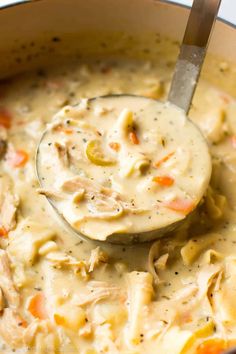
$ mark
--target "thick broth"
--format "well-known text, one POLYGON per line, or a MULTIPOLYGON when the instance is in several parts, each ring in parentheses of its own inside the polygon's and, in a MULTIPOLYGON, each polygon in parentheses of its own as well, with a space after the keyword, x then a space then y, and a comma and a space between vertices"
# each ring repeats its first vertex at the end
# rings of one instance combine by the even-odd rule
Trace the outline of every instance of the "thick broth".
POLYGON ((81 99, 113 93, 131 93, 164 100, 167 95, 171 74, 170 69, 164 60, 157 65, 147 61, 103 61, 64 65, 22 75, 2 84, 0 90, 1 176, 0 181, 1 203, 0 216, 1 230, 0 276, 1 302, 0 331, 2 353, 79 353, 84 354, 107 353, 152 353, 156 350, 162 354, 205 353, 206 348, 215 346, 220 351, 234 344, 236 337, 236 318, 235 309, 236 243, 235 214, 236 196, 234 191, 236 162, 235 123, 236 112, 234 99, 209 83, 202 81, 199 85, 190 115, 199 126, 209 143, 213 161, 213 172, 211 184, 203 201, 188 221, 177 231, 152 245, 148 244, 128 247, 86 242, 68 232, 60 222, 45 197, 39 194, 34 163, 36 147, 46 125, 57 111, 65 105, 78 103, 81 99))

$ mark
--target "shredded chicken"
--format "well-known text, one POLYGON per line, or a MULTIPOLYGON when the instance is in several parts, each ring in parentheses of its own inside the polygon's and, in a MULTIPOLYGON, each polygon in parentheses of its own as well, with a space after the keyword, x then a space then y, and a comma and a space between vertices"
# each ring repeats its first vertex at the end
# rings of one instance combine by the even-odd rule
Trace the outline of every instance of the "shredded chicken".
POLYGON ((55 237, 55 233, 51 229, 46 227, 38 222, 34 222, 29 219, 27 219, 17 225, 17 227, 11 234, 10 240, 8 248, 8 252, 10 256, 15 262, 17 267, 20 262, 28 266, 32 265, 36 262, 39 250, 42 245, 55 237))
POLYGON ((36 319, 26 328, 23 334, 23 342, 30 350, 32 347, 32 351, 29 352, 33 354, 35 353, 44 354, 44 353, 57 354, 59 347, 59 339, 51 323, 47 320, 38 320, 36 319))
POLYGON ((214 291, 212 291, 211 302, 213 307, 214 315, 217 319, 219 324, 224 331, 231 325, 235 326, 236 322, 236 315, 235 302, 236 290, 235 286, 236 278, 236 265, 235 258, 230 258, 226 260, 226 264, 224 272, 220 271, 216 279, 214 287, 214 291))
POLYGON ((72 193, 76 192, 79 189, 85 189, 87 192, 101 194, 101 193, 107 196, 117 196, 117 193, 116 193, 109 188, 105 187, 104 187, 98 183, 89 179, 85 177, 80 176, 76 176, 69 179, 63 182, 61 187, 64 191, 72 193))
POLYGON ((20 301, 20 297, 14 285, 11 274, 9 258, 8 257, 6 251, 2 250, 0 250, 0 287, 2 290, 5 299, 10 307, 17 308, 19 305, 20 301))
POLYGON ((96 195, 88 193, 87 196, 88 196, 88 200, 87 207, 90 214, 85 217, 88 218, 92 218, 111 219, 116 218, 122 215, 123 213, 123 208, 121 203, 114 198, 113 197, 109 197, 103 194, 96 194, 96 195))
POLYGON ((47 197, 47 198, 51 198, 60 200, 64 197, 61 192, 60 194, 58 191, 46 189, 44 188, 38 188, 37 191, 38 193, 47 197))
POLYGON ((98 183, 94 181, 81 176, 77 176, 64 181, 61 187, 65 192, 74 193, 82 190, 91 202, 91 198, 97 201, 103 203, 107 201, 114 204, 119 203, 114 206, 117 207, 122 208, 126 211, 131 212, 142 212, 145 210, 138 208, 136 208, 133 204, 123 200, 121 194, 111 189, 112 188, 105 187, 98 183))
POLYGON ((57 142, 55 142, 54 145, 58 155, 59 160, 61 161, 64 167, 68 167, 69 165, 68 149, 67 149, 66 145, 61 144, 57 142))
POLYGON ((87 288, 88 292, 87 292, 83 294, 78 294, 76 297, 76 304, 79 306, 85 306, 91 304, 97 303, 97 302, 107 298, 112 299, 118 298, 123 299, 125 298, 125 294, 123 293, 119 287, 113 286, 105 282, 98 282, 100 281, 94 282, 92 281, 88 283, 87 288))
POLYGON ((83 277, 81 278, 88 279, 87 264, 85 261, 81 260, 77 260, 76 258, 59 251, 55 251, 57 252, 51 252, 46 255, 46 257, 49 261, 53 263, 53 265, 59 269, 62 268, 68 268, 73 270, 75 274, 79 274, 83 277))
POLYGON ((93 271, 100 263, 104 263, 108 261, 108 257, 106 253, 104 251, 100 250, 100 247, 97 247, 91 251, 91 254, 88 262, 89 264, 89 273, 93 271))
POLYGON ((148 269, 149 273, 151 273, 153 277, 155 284, 156 284, 160 283, 160 279, 157 273, 155 266, 155 261, 159 258, 160 254, 160 241, 157 241, 153 243, 149 251, 148 258, 148 269))
POLYGON ((86 198, 88 211, 91 212, 86 216, 82 219, 93 218, 116 218, 123 213, 123 208, 121 203, 118 199, 118 194, 110 189, 103 186, 99 184, 84 177, 77 176, 66 181, 62 185, 62 190, 69 192, 76 192, 81 189, 85 191, 83 196, 86 198))
POLYGON ((23 337, 25 328, 24 327, 24 323, 18 313, 14 311, 15 310, 9 308, 5 308, 3 312, 2 316, 0 316, 0 335, 7 344, 15 348, 15 347, 19 347, 23 345, 23 337))
POLYGON ((16 224, 16 214, 17 208, 19 204, 19 200, 17 196, 11 191, 10 184, 10 180, 9 180, 5 178, 1 178, 0 181, 0 223, 1 227, 5 227, 3 228, 8 231, 13 230, 16 224))

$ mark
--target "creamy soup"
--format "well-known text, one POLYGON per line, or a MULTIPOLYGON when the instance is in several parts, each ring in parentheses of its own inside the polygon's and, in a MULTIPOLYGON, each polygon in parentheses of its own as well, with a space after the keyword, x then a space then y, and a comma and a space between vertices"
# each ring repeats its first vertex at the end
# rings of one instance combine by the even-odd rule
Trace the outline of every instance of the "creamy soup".
MULTIPOLYGON (((64 65, 18 76, 1 84, 0 113, 0 227, 0 349, 1 353, 20 353, 139 354, 143 353, 178 354, 195 354, 220 353, 236 343, 236 310, 235 306, 236 288, 236 216, 235 212, 236 200, 235 187, 236 177, 236 104, 233 98, 207 82, 201 81, 196 94, 190 116, 199 127, 208 141, 213 164, 212 178, 206 194, 197 208, 179 229, 153 244, 136 245, 131 247, 84 241, 66 229, 42 193, 57 193, 58 184, 48 191, 40 189, 35 170, 35 155, 37 145, 48 123, 52 124, 52 117, 66 105, 72 106, 71 110, 78 114, 78 103, 87 104, 86 98, 113 93, 131 93, 166 100, 171 74, 171 70, 163 58, 159 63, 115 59, 64 65)), ((115 162, 123 151, 116 152, 118 140, 112 135, 110 148, 101 144, 98 136, 86 128, 85 136, 71 141, 86 152, 86 172, 95 160, 96 170, 91 170, 96 188, 101 184, 103 171, 112 171, 113 166, 96 166, 115 162), (92 140, 84 142, 78 139, 87 139, 91 134, 92 140)), ((60 155, 62 165, 65 144, 74 138, 71 132, 78 126, 67 126, 63 119, 63 124, 51 127, 50 138, 56 139, 52 148, 55 159, 60 155)), ((130 208, 129 217, 132 221, 134 211, 146 226, 142 209, 150 208, 149 200, 144 206, 138 196, 133 207, 127 189, 133 194, 134 186, 119 184, 117 173, 112 183, 124 190, 125 203, 130 208)), ((77 188, 64 200, 57 199, 57 203, 67 203, 67 217, 71 222, 82 216, 74 213, 72 203, 79 202, 83 195, 81 183, 89 183, 81 173, 77 188)), ((181 189, 181 179, 178 174, 182 167, 182 161, 169 169, 173 160, 169 159, 160 167, 151 169, 151 178, 168 175, 176 181, 176 186, 181 189)), ((146 152, 153 143, 151 129, 131 138, 139 140, 146 152), (145 142, 145 136, 152 141, 145 142)), ((96 119, 96 130, 111 131, 114 124, 105 123, 106 115, 101 108, 96 119)), ((158 196, 165 198, 175 185, 161 186, 157 179, 150 182, 158 196)), ((75 178, 67 175, 68 169, 54 167, 47 177, 60 182, 65 170, 66 178, 75 178)), ((155 163, 173 151, 166 145, 160 142, 156 157, 150 152, 155 163)), ((189 162, 195 172, 195 161, 205 167, 198 155, 192 157, 189 162)), ((179 211, 166 209, 164 214, 179 219, 179 211)), ((189 137, 184 137, 180 147, 185 146, 194 154, 193 148, 187 145, 189 137)), ((199 198, 189 181, 189 196, 199 198)), ((124 165, 122 158, 119 163, 126 173, 132 164, 124 165)), ((92 125, 89 116, 83 118, 84 124, 92 125)), ((107 230, 115 224, 110 221, 104 226, 107 230)), ((74 168, 81 169, 81 162, 75 162, 74 168)), ((176 154, 179 148, 176 141, 173 146, 176 154)), ((132 144, 136 155, 139 144, 132 144)), ((74 155, 71 147, 71 157, 78 160, 78 154, 74 155)), ((149 126, 147 120, 138 123, 149 126)), ((88 232, 93 237, 91 224, 88 232)), ((97 207, 90 204, 92 212, 97 207)), ((199 170, 195 176, 202 176, 199 170)))
MULTIPOLYGON (((101 240, 114 233, 136 233, 162 229, 182 219, 196 207, 206 190, 211 172, 211 162, 206 142, 198 129, 186 117, 183 111, 170 103, 164 104, 155 100, 134 96, 115 96, 90 100, 84 100, 77 106, 67 106, 58 113, 44 135, 40 145, 37 159, 38 171, 43 189, 40 193, 48 195, 59 211, 72 226, 83 234, 91 238, 101 240)), ((122 238, 125 244, 125 234, 122 238)))

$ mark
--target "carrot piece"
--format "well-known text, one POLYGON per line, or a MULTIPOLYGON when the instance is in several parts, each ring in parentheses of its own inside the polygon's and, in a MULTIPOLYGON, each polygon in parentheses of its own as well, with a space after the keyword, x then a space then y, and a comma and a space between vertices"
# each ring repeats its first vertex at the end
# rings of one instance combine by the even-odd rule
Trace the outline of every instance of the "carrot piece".
POLYGON ((174 154, 174 152, 173 152, 169 153, 169 154, 165 156, 161 159, 154 163, 154 167, 156 168, 160 167, 161 164, 169 160, 174 154))
POLYGON ((211 339, 206 341, 199 345, 197 349, 196 354, 219 354, 223 353, 226 348, 226 344, 224 340, 215 338, 216 339, 211 339))
POLYGON ((64 326, 66 323, 65 318, 62 316, 58 314, 54 314, 54 320, 57 325, 64 326))
POLYGON ((12 118, 10 114, 6 109, 2 108, 0 108, 0 126, 5 127, 3 128, 10 129, 11 127, 11 120, 12 118))
POLYGON ((109 145, 110 148, 117 152, 120 150, 120 144, 116 142, 110 142, 109 145))
POLYGON ((10 152, 7 155, 7 160, 9 164, 13 167, 17 168, 25 166, 25 165, 28 161, 29 160, 29 156, 27 152, 23 150, 18 150, 10 152))
POLYGON ((230 141, 232 145, 233 148, 236 149, 236 136, 234 135, 230 137, 230 141))
POLYGON ((65 128, 65 127, 61 125, 57 125, 59 126, 55 127, 55 129, 57 132, 61 132, 68 135, 73 134, 74 130, 73 132, 73 129, 65 128))
POLYGON ((2 226, 0 226, 0 237, 7 237, 8 235, 8 231, 2 226))
POLYGON ((132 130, 129 134, 129 138, 132 144, 137 145, 139 144, 139 140, 137 134, 133 131, 132 130))
POLYGON ((29 303, 28 308, 29 311, 35 318, 44 319, 48 318, 47 312, 46 310, 45 297, 43 293, 41 292, 39 292, 31 298, 29 303))
POLYGON ((155 176, 154 178, 153 176, 153 181, 157 183, 162 186, 169 186, 173 185, 174 181, 174 179, 172 177, 168 176, 155 176))
POLYGON ((71 129, 64 129, 64 131, 63 132, 68 135, 69 135, 73 134, 73 130, 71 129))
POLYGON ((168 208, 172 210, 186 214, 187 214, 192 211, 194 207, 194 203, 190 200, 177 198, 171 201, 165 202, 164 205, 168 208))

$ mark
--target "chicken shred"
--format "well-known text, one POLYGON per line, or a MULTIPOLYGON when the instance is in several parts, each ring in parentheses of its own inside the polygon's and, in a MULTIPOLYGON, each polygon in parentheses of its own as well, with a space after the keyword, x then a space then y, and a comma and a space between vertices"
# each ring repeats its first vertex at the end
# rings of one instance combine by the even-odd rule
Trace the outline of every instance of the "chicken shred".
POLYGON ((105 282, 98 282, 100 281, 95 282, 91 281, 90 283, 89 281, 87 288, 88 292, 87 292, 83 294, 78 294, 75 301, 78 306, 85 306, 89 304, 93 304, 97 302, 107 298, 112 299, 118 298, 122 300, 122 299, 126 298, 125 297, 124 291, 123 293, 120 288, 109 284, 105 282))
POLYGON ((18 308, 18 307, 20 303, 20 296, 14 285, 12 278, 10 266, 10 262, 7 254, 5 250, 0 250, 0 287, 2 290, 4 297, 6 300, 9 306, 13 308, 18 308))
POLYGON ((51 252, 46 255, 46 259, 53 263, 55 267, 59 269, 64 268, 72 269, 73 270, 75 274, 79 274, 83 277, 81 278, 88 279, 87 264, 85 261, 81 260, 77 260, 76 258, 59 251, 54 251, 56 252, 51 252))
POLYGON ((160 279, 157 273, 155 266, 155 261, 158 260, 158 259, 160 255, 160 241, 155 241, 150 248, 148 256, 148 270, 150 274, 152 274, 155 284, 156 284, 160 283, 160 279))
POLYGON ((9 308, 5 308, 2 315, 0 317, 0 334, 3 339, 7 344, 12 346, 13 347, 19 347, 23 345, 23 337, 25 328, 22 324, 22 319, 19 315, 15 310, 9 308))
POLYGON ((89 264, 89 273, 93 271, 100 263, 106 263, 108 261, 108 257, 106 253, 104 251, 100 250, 100 247, 97 247, 91 251, 91 254, 88 262, 89 264))
POLYGON ((4 178, 3 180, 1 177, 0 184, 0 226, 5 228, 4 229, 8 231, 9 231, 15 228, 16 224, 16 216, 17 208, 19 204, 19 198, 11 191, 10 184, 10 180, 4 178))

